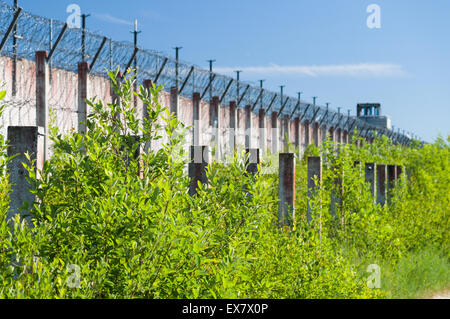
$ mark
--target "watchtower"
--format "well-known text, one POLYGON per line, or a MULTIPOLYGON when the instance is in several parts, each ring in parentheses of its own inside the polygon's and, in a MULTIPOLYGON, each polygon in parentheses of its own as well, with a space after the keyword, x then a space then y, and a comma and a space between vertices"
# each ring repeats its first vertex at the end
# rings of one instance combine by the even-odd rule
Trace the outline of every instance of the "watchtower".
POLYGON ((373 103, 367 103, 363 104, 357 104, 357 117, 361 120, 365 121, 370 124, 376 126, 383 128, 391 129, 391 119, 387 116, 382 116, 381 104, 373 103))

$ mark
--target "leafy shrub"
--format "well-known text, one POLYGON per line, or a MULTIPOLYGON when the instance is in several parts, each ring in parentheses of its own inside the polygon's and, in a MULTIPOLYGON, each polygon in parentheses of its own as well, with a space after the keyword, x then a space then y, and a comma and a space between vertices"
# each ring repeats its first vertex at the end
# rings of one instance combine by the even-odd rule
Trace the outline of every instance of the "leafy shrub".
POLYGON ((186 128, 157 101, 162 87, 150 87, 150 94, 141 87, 133 93, 135 78, 129 74, 120 85, 114 72, 109 75, 121 103, 108 104, 95 100, 88 101, 93 113, 88 116, 86 133, 61 134, 56 127, 52 127, 50 137, 53 144, 53 156, 38 173, 32 163, 25 163, 36 201, 23 206, 34 215, 33 226, 18 218, 8 224, 6 220, 9 190, 4 139, 0 138, 0 210, 1 216, 0 297, 5 298, 376 298, 388 296, 385 291, 368 289, 365 274, 361 269, 370 260, 397 262, 406 251, 423 247, 426 243, 448 246, 448 174, 449 147, 442 139, 433 145, 409 148, 394 145, 386 138, 377 138, 372 145, 359 139, 348 145, 334 145, 328 140, 319 148, 309 147, 306 154, 322 155, 324 159, 324 175, 319 191, 314 195, 313 223, 307 223, 306 157, 298 160, 296 215, 294 228, 280 228, 277 221, 278 201, 278 176, 269 174, 246 175, 245 157, 237 153, 230 164, 214 163, 208 166, 208 185, 199 185, 197 196, 188 196, 189 180, 184 171, 187 161, 181 132, 186 128), (391 205, 383 208, 375 204, 361 173, 352 166, 354 161, 405 164, 411 176, 397 187, 391 205), (134 107, 133 96, 147 106, 148 119, 139 121, 134 107), (164 130, 169 139, 158 152, 152 149, 154 142, 161 139, 164 130), (343 179, 343 189, 334 182, 337 178, 343 179), (332 200, 335 204, 334 215, 330 209, 332 200))

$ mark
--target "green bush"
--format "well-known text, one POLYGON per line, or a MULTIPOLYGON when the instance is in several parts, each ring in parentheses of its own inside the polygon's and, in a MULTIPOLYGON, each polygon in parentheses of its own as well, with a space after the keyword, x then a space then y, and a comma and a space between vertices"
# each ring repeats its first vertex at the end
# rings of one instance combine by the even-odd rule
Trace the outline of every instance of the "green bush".
POLYGON ((306 153, 324 156, 324 174, 320 189, 314 196, 313 223, 306 222, 306 159, 298 159, 296 214, 295 226, 282 228, 278 227, 278 176, 269 174, 247 175, 244 157, 237 152, 230 164, 214 163, 208 166, 209 185, 199 185, 198 194, 192 197, 188 194, 189 180, 184 171, 187 161, 181 132, 186 128, 157 101, 162 87, 152 87, 149 94, 141 87, 133 93, 135 79, 129 75, 120 86, 115 73, 110 73, 114 89, 122 101, 118 104, 107 104, 96 100, 88 101, 92 111, 87 120, 87 133, 61 134, 55 126, 51 128, 53 155, 37 173, 33 163, 25 163, 36 199, 35 203, 25 203, 23 209, 34 214, 33 226, 18 217, 8 224, 6 218, 9 209, 6 143, 0 138, 0 211, 1 215, 0 298, 379 298, 388 296, 388 291, 367 288, 367 274, 363 270, 370 263, 398 263, 406 252, 429 245, 448 247, 449 146, 440 139, 436 144, 410 148, 394 145, 385 138, 377 138, 373 144, 339 145, 339 153, 328 140, 321 148, 309 148, 306 153), (395 192, 391 206, 383 208, 374 204, 363 176, 353 166, 354 160, 402 164, 408 167, 411 178, 404 177, 395 192), (137 119, 133 96, 147 105, 148 119, 144 122, 137 119), (152 150, 155 141, 161 140, 163 129, 168 138, 159 151, 152 150), (343 199, 335 205, 335 215, 330 213, 331 192, 343 199), (344 175, 344 189, 337 187, 333 180, 344 175))

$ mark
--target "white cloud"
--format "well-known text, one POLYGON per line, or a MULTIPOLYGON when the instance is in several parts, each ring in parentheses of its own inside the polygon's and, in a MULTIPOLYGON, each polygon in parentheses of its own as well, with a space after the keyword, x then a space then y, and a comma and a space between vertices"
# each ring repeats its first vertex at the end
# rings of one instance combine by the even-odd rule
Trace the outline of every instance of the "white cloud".
POLYGON ((106 14, 95 14, 96 17, 104 21, 112 23, 126 25, 130 26, 134 25, 134 23, 120 18, 115 17, 109 14, 105 13, 106 14))
POLYGON ((297 66, 281 66, 274 64, 267 66, 241 67, 219 67, 215 68, 215 72, 222 73, 231 73, 237 70, 241 70, 248 74, 272 76, 294 75, 301 76, 317 77, 322 76, 338 76, 361 77, 388 77, 405 75, 401 65, 393 64, 365 63, 361 63, 359 64, 325 65, 297 66))

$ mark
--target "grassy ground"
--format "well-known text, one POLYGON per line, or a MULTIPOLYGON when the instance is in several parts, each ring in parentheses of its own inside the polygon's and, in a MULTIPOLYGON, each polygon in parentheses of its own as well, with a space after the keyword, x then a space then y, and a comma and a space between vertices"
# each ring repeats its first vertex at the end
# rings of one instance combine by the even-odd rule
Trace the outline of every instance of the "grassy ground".
POLYGON ((433 298, 434 295, 446 295, 450 290, 450 261, 448 257, 448 252, 443 248, 439 249, 430 247, 416 251, 412 251, 404 255, 395 261, 391 260, 386 260, 382 261, 359 255, 354 250, 351 254, 347 251, 347 257, 350 258, 357 267, 358 272, 363 280, 367 280, 370 274, 366 270, 368 265, 372 264, 376 264, 380 266, 381 290, 386 292, 386 298, 393 299, 406 299, 433 298))
POLYGON ((381 271, 382 289, 389 292, 388 298, 404 299, 413 298, 421 298, 434 295, 433 293, 447 289, 450 285, 450 262, 446 256, 444 249, 427 248, 422 250, 411 252, 404 256, 394 265, 388 262, 384 263, 381 267, 381 271))

